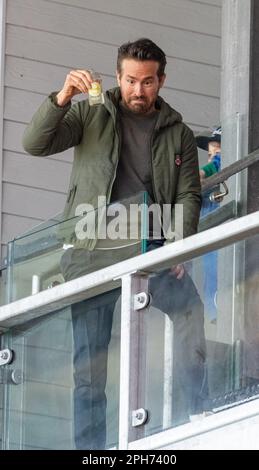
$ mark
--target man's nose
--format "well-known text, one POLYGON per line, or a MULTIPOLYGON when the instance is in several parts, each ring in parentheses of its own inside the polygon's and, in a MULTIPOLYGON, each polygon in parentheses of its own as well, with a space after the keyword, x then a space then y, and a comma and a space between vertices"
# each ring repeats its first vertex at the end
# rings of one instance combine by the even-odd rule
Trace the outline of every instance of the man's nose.
POLYGON ((143 94, 143 88, 141 83, 136 83, 135 87, 135 91, 134 89, 136 96, 142 96, 143 94))

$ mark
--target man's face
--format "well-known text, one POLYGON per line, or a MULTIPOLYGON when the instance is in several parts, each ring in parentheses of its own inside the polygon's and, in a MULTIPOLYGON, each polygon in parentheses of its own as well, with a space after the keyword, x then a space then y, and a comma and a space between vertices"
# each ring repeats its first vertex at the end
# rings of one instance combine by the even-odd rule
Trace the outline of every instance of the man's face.
POLYGON ((148 114, 155 110, 155 103, 160 89, 163 85, 165 79, 165 75, 159 78, 157 74, 159 63, 155 61, 142 61, 131 59, 123 59, 120 75, 117 71, 117 80, 120 87, 123 104, 132 111, 137 114, 148 114))
POLYGON ((213 141, 208 144, 208 161, 211 162, 216 153, 220 153, 221 151, 221 144, 219 142, 213 141))

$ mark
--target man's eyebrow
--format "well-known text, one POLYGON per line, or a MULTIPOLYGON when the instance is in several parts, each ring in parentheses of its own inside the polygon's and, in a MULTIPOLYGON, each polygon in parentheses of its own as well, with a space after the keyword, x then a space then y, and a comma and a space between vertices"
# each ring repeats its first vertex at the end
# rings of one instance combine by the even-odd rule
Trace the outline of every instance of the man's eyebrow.
MULTIPOLYGON (((150 79, 152 79, 155 77, 151 76, 146 76, 148 77, 144 77, 143 81, 150 79)), ((137 80, 137 78, 128 74, 127 73, 127 78, 131 78, 132 79, 137 80)))

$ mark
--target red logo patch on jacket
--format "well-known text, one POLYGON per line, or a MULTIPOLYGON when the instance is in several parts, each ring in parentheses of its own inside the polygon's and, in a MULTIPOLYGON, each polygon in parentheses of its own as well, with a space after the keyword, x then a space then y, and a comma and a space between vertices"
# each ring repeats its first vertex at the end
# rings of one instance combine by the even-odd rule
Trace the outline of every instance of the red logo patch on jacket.
POLYGON ((180 155, 176 155, 175 158, 175 162, 176 166, 178 166, 179 167, 182 163, 182 159, 180 155))

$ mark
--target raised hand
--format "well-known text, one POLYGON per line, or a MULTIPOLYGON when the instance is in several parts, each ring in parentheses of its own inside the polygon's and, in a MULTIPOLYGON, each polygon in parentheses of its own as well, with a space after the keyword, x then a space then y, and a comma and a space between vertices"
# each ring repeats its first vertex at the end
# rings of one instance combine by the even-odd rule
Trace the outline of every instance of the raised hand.
POLYGON ((89 88, 91 88, 92 79, 91 74, 88 70, 72 70, 67 75, 63 87, 57 95, 56 98, 57 104, 60 106, 64 106, 76 95, 82 93, 88 93, 89 88))

